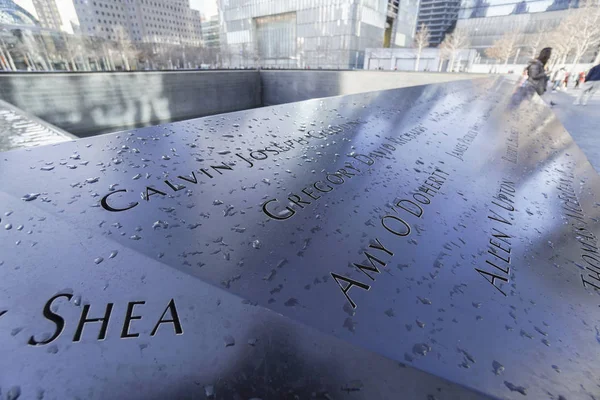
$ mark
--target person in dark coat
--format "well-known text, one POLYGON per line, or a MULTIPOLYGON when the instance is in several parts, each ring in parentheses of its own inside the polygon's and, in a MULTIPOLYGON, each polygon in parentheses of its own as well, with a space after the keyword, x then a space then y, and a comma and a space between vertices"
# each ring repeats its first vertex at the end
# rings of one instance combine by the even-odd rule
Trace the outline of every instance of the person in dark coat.
POLYGON ((530 61, 526 68, 528 79, 524 84, 534 89, 541 97, 546 91, 549 78, 545 70, 546 65, 551 56, 552 50, 551 48, 544 48, 536 59, 530 61))
POLYGON ((594 93, 600 89, 600 63, 590 70, 586 76, 585 81, 583 85, 581 94, 574 103, 576 105, 581 105, 585 106, 594 93))

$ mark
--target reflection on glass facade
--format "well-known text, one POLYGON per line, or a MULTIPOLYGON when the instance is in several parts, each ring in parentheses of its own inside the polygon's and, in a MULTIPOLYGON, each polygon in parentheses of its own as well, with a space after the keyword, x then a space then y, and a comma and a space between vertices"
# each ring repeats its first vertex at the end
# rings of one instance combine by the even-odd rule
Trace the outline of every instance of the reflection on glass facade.
POLYGON ((394 41, 390 43, 390 47, 412 47, 414 36, 417 26, 417 17, 418 17, 420 1, 418 0, 394 0, 388 6, 388 18, 391 14, 394 18, 393 27, 393 37, 394 41))
POLYGON ((512 13, 513 14, 523 14, 529 12, 529 8, 526 1, 524 0, 515 5, 513 10, 512 13))
POLYGON ((577 8, 579 5, 579 0, 524 0, 520 1, 510 0, 463 0, 459 14, 460 19, 489 17, 500 16, 504 16, 513 14, 534 13, 564 10, 570 8, 577 8))
POLYGON ((266 60, 289 59, 294 57, 296 53, 296 13, 287 13, 272 16, 260 17, 254 19, 257 40, 258 54, 261 60, 266 60))
POLYGON ((36 18, 24 9, 16 4, 11 0, 0 0, 0 24, 15 25, 20 25, 39 26, 39 22, 35 19, 36 18))
POLYGON ((482 0, 476 0, 475 5, 464 11, 470 11, 469 16, 469 18, 481 18, 486 16, 490 5, 488 1, 482 0))
POLYGON ((218 4, 222 19, 222 49, 224 66, 235 67, 250 67, 254 66, 292 68, 349 68, 362 67, 365 47, 382 47, 387 27, 391 46, 408 46, 412 43, 419 0, 408 0, 398 7, 398 1, 378 0, 219 0, 218 4), (389 6, 396 2, 396 8, 389 6))

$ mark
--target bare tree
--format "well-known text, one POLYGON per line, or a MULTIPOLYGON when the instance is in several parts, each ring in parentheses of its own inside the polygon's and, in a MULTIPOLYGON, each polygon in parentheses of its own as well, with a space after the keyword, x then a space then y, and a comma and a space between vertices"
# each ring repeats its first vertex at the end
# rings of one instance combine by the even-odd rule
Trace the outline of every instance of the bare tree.
POLYGON ((332 68, 331 64, 333 63, 332 58, 334 56, 331 50, 331 39, 330 41, 331 36, 325 36, 321 38, 318 45, 317 43, 317 48, 318 68, 324 67, 325 68, 332 68))
POLYGON ((77 49, 75 45, 75 41, 67 34, 63 32, 61 36, 63 47, 62 49, 63 51, 61 55, 62 58, 66 59, 66 66, 67 70, 72 71, 78 71, 77 60, 76 62, 77 54, 77 49))
POLYGON ((600 45, 600 6, 596 3, 587 2, 589 3, 580 3, 580 8, 572 11, 565 21, 570 27, 574 35, 574 39, 572 44, 573 68, 574 64, 578 63, 588 50, 600 45))
POLYGON ((552 48, 552 54, 550 59, 548 63, 550 71, 554 71, 557 66, 563 58, 563 54, 569 53, 570 41, 573 39, 565 36, 564 37, 562 24, 554 30, 548 34, 548 42, 552 48))
MULTIPOLYGON (((21 57, 28 70, 37 71, 38 69, 38 63, 40 58, 38 44, 30 31, 22 29, 15 29, 11 32, 17 39, 13 47, 21 57)), ((49 69, 42 64, 42 69, 49 69)))
POLYGON ((497 41, 495 41, 491 47, 485 49, 484 52, 487 57, 497 61, 502 61, 504 57, 503 55, 504 53, 504 49, 502 45, 498 39, 497 41))
POLYGON ((254 67, 260 70, 261 68, 261 60, 260 55, 258 51, 254 51, 253 54, 254 67))
POLYGON ((232 65, 233 53, 229 45, 222 45, 221 50, 221 57, 227 60, 227 68, 232 68, 232 65))
POLYGON ((454 66, 456 58, 460 50, 469 46, 470 42, 469 38, 464 30, 456 30, 452 33, 447 35, 446 36, 443 41, 440 45, 440 50, 443 56, 448 57, 450 60, 449 68, 452 73, 454 70, 454 66))
POLYGON ((485 52, 488 57, 492 58, 504 63, 504 66, 508 64, 509 59, 515 52, 521 39, 521 35, 517 33, 511 32, 506 32, 500 39, 495 41, 492 47, 486 49, 485 52))
MULTIPOLYGON (((85 36, 82 45, 84 54, 89 65, 90 58, 94 64, 97 71, 103 70, 104 68, 100 61, 103 57, 103 47, 102 49, 103 40, 102 38, 91 36, 85 36)), ((91 70, 91 64, 90 67, 91 70)))
POLYGON ((539 51, 542 44, 548 42, 550 30, 548 23, 542 23, 535 32, 528 37, 524 42, 526 42, 531 52, 531 58, 537 57, 539 51))
POLYGON ((566 64, 568 55, 574 51, 574 46, 577 39, 577 34, 578 26, 573 14, 571 14, 563 19, 558 27, 551 35, 553 48, 555 49, 554 54, 555 56, 553 66, 566 64))
POLYGON ((439 46, 439 59, 438 72, 441 72, 444 61, 449 59, 451 56, 451 50, 448 45, 448 44, 449 43, 444 40, 439 46))
POLYGON ((2 69, 6 71, 8 70, 9 71, 14 70, 14 66, 12 64, 10 59, 9 58, 10 53, 4 41, 0 37, 0 62, 2 65, 2 69))
POLYGON ((5 64, 7 65, 7 69, 9 70, 16 71, 17 69, 14 63, 10 50, 10 46, 5 42, 4 38, 0 38, 0 50, 1 48, 4 55, 2 56, 5 57, 5 64))
MULTIPOLYGON (((74 70, 79 70, 90 71, 91 67, 89 62, 89 58, 85 48, 85 37, 78 35, 63 34, 62 37, 64 42, 62 48, 62 53, 71 64, 71 68, 74 70)), ((53 48, 53 58, 56 58, 56 48, 53 48)), ((49 53, 47 58, 50 58, 49 53)))
POLYGON ((2 70, 7 71, 8 71, 12 70, 11 66, 10 66, 6 60, 7 60, 7 58, 3 49, 4 46, 0 42, 0 64, 2 68, 2 70))
POLYGON ((124 70, 131 70, 131 66, 130 61, 135 61, 138 56, 138 52, 133 45, 130 39, 129 35, 124 27, 119 24, 115 29, 115 49, 119 54, 121 58, 122 64, 124 70))
MULTIPOLYGON (((245 67, 248 65, 248 60, 250 53, 249 54, 248 44, 247 42, 243 42, 241 45, 241 47, 240 54, 244 64, 244 68, 245 67)), ((240 67, 242 66, 240 61, 240 67)))
POLYGON ((419 65, 422 52, 423 48, 428 47, 430 43, 430 32, 428 26, 422 23, 414 38, 414 43, 416 51, 415 71, 419 71, 419 65))

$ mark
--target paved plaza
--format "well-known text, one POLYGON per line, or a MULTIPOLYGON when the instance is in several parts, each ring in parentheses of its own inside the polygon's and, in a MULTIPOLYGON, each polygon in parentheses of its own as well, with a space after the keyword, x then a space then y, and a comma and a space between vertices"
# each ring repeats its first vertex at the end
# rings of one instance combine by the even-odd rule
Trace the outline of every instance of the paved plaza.
POLYGON ((566 91, 561 91, 554 93, 550 92, 544 95, 544 100, 549 103, 551 101, 557 104, 551 107, 557 116, 588 158, 590 162, 597 171, 600 172, 600 94, 597 93, 588 103, 587 106, 576 106, 572 104, 580 93, 580 90, 571 88, 566 91))

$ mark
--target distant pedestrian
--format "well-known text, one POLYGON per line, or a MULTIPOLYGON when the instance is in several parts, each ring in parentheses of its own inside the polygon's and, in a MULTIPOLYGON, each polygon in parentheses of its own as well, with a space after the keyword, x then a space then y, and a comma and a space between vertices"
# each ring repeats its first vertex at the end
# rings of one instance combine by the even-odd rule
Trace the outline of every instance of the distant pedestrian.
POLYGON ((589 100, 594 94, 594 93, 600 89, 600 63, 590 70, 585 78, 585 82, 582 88, 582 92, 575 102, 574 105, 586 105, 589 100))
POLYGON ((545 71, 545 66, 550 58, 552 52, 552 48, 544 48, 540 53, 537 59, 531 60, 526 68, 526 70, 528 77, 524 85, 533 88, 541 97, 546 91, 549 78, 545 71))
POLYGON ((558 70, 554 76, 553 85, 553 92, 557 90, 562 84, 566 78, 566 72, 565 68, 560 68, 562 69, 558 70))
POLYGON ((578 74, 578 78, 576 82, 575 87, 576 89, 579 88, 582 83, 584 83, 585 79, 585 72, 581 72, 578 74))
POLYGON ((569 80, 571 74, 568 72, 567 71, 565 76, 564 83, 564 88, 566 89, 568 88, 568 84, 569 80))

